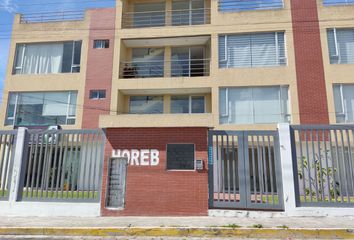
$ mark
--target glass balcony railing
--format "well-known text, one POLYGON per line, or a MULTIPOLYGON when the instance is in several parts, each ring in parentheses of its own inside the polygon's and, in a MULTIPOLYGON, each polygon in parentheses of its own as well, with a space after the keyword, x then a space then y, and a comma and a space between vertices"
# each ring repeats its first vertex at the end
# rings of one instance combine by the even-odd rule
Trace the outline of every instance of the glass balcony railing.
POLYGON ((201 8, 199 9, 195 9, 164 11, 157 11, 135 12, 129 12, 123 14, 123 19, 122 28, 143 28, 147 27, 170 26, 195 25, 201 25, 210 23, 210 9, 201 8))
POLYGON ((147 60, 143 61, 123 62, 121 63, 120 74, 120 78, 147 78, 170 77, 193 77, 210 76, 210 59, 183 59, 181 60, 163 61, 159 60, 155 61, 147 60))

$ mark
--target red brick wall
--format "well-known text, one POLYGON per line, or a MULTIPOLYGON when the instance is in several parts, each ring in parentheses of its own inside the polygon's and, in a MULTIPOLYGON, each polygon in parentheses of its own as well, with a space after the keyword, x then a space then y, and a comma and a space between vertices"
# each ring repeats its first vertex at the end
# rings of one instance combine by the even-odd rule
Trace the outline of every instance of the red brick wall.
POLYGON ((300 120, 301 124, 328 124, 329 122, 327 98, 321 44, 317 8, 317 0, 291 0, 291 5, 292 21, 293 27, 296 67, 299 104, 300 120))
POLYGON ((182 216, 207 215, 208 205, 208 178, 207 169, 201 172, 193 171, 166 171, 166 144, 171 143, 194 143, 196 151, 196 159, 202 159, 204 162, 204 166, 207 166, 207 140, 208 128, 126 128, 124 129, 106 129, 107 141, 105 151, 105 159, 103 179, 102 204, 102 216, 136 215, 145 216, 182 216), (117 211, 105 209, 105 202, 104 197, 106 193, 107 167, 107 161, 112 153, 112 149, 158 149, 160 152, 160 164, 157 166, 129 166, 127 171, 126 194, 126 205, 125 210, 117 211))
POLYGON ((90 28, 88 52, 87 68, 86 77, 84 103, 83 117, 82 124, 82 128, 90 129, 93 128, 98 128, 99 115, 104 114, 109 114, 111 93, 114 46, 115 26, 115 15, 116 11, 113 7, 112 9, 99 9, 89 10, 91 14, 90 28), (94 100, 89 99, 89 92, 94 89, 99 89, 106 90, 106 99, 94 100), (110 40, 110 45, 108 49, 93 49, 93 40, 102 40, 106 39, 110 40))

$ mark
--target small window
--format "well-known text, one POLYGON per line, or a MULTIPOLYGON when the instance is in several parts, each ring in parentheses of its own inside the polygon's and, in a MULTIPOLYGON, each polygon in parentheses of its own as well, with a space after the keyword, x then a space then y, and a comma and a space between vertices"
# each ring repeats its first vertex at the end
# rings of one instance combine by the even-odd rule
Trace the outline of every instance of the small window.
POLYGON ((106 97, 106 90, 91 90, 90 93, 90 99, 105 99, 106 97))
POLYGON ((205 113, 205 97, 203 96, 172 96, 171 99, 171 113, 205 113))
POLYGON ((194 144, 168 144, 167 147, 167 170, 194 170, 195 168, 195 148, 194 144))
POLYGON ((109 48, 109 40, 94 40, 94 46, 92 46, 96 49, 100 49, 109 48))

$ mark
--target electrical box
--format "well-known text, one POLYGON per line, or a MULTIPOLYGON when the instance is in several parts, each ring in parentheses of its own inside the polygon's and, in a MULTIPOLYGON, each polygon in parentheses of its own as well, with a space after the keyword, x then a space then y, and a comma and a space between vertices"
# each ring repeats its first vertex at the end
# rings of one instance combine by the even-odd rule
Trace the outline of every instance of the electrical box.
POLYGON ((201 159, 197 160, 196 161, 196 170, 200 171, 203 170, 204 170, 204 164, 203 160, 199 160, 201 159))

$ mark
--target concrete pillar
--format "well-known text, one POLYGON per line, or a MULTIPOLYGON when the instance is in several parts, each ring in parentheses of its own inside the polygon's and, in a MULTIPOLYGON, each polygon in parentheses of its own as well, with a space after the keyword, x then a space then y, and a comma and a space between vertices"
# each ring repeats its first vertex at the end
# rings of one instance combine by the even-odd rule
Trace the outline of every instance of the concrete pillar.
POLYGON ((280 152, 281 167, 282 175, 283 190, 284 202, 284 209, 286 214, 295 211, 296 207, 296 203, 295 186, 294 177, 293 164, 292 153, 291 138, 290 129, 290 125, 286 123, 278 124, 280 152))
POLYGON ((24 175, 25 174, 20 174, 24 171, 25 167, 23 163, 23 161, 24 157, 27 152, 26 146, 27 142, 27 129, 25 128, 19 128, 17 134, 15 146, 15 151, 13 161, 13 165, 11 179, 9 198, 9 202, 11 203, 15 203, 19 198, 19 191, 22 186, 24 175))

